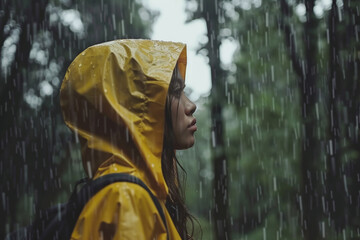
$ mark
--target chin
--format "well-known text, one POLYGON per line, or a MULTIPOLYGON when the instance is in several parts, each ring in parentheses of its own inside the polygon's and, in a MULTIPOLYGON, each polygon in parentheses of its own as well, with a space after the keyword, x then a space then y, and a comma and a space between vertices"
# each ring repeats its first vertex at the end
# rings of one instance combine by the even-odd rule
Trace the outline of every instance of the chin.
POLYGON ((194 144, 195 142, 195 138, 193 137, 192 139, 188 141, 188 142, 184 148, 185 149, 191 148, 194 144))
POLYGON ((184 150, 190 148, 194 145, 195 141, 195 138, 193 137, 187 141, 182 143, 183 144, 178 144, 175 148, 175 149, 180 150, 184 150))

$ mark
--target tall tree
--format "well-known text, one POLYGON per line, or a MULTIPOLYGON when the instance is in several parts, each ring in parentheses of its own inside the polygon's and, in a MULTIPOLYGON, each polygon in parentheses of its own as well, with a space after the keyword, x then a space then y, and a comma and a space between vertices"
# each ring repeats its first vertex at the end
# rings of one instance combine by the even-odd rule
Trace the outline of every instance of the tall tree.
POLYGON ((346 195, 343 185, 343 175, 344 173, 341 166, 341 141, 340 116, 339 114, 341 110, 339 109, 341 100, 339 95, 340 87, 341 70, 338 66, 339 48, 339 36, 338 29, 339 18, 338 14, 339 10, 336 3, 336 0, 333 0, 328 19, 329 33, 329 63, 328 86, 329 86, 328 93, 328 103, 329 107, 328 112, 328 145, 329 147, 327 159, 327 201, 329 205, 329 211, 333 224, 338 232, 345 228, 345 210, 344 212, 346 195))
POLYGON ((316 191, 317 184, 317 178, 316 171, 318 162, 319 146, 319 140, 316 135, 317 126, 316 115, 317 94, 318 94, 316 82, 318 75, 318 71, 316 62, 318 50, 317 46, 318 36, 317 32, 318 28, 318 20, 314 13, 315 0, 305 0, 306 18, 303 27, 303 35, 302 37, 304 49, 303 54, 303 59, 298 54, 294 34, 291 30, 289 19, 292 15, 292 8, 286 0, 281 0, 281 4, 282 24, 285 35, 285 40, 287 44, 295 73, 297 74, 299 79, 298 84, 300 95, 300 102, 302 105, 302 118, 303 130, 302 141, 301 164, 301 176, 302 178, 301 193, 298 198, 298 200, 301 216, 301 226, 305 239, 317 239, 319 232, 318 223, 319 217, 317 213, 318 205, 318 195, 316 191))
POLYGON ((359 43, 358 38, 360 18, 358 10, 360 6, 359 2, 345 1, 343 3, 333 0, 328 19, 329 63, 328 80, 329 90, 328 109, 329 128, 328 132, 329 146, 327 177, 328 196, 327 200, 330 207, 329 208, 331 223, 338 233, 342 232, 348 227, 357 225, 356 220, 359 216, 359 206, 354 205, 352 200, 358 193, 360 189, 357 177, 359 173, 359 159, 360 151, 357 131, 360 104, 358 80, 359 57, 356 57, 359 47, 359 43))
POLYGON ((342 152, 345 172, 342 181, 344 184, 346 196, 344 219, 346 226, 358 227, 360 217, 359 204, 354 204, 353 199, 359 198, 360 186, 359 175, 360 177, 360 143, 359 134, 360 112, 360 89, 359 80, 360 58, 360 43, 359 39, 360 29, 360 2, 355 1, 345 0, 343 6, 342 19, 339 15, 339 22, 341 22, 341 31, 338 31, 338 36, 340 36, 339 51, 339 58, 340 62, 337 66, 343 66, 339 72, 340 90, 340 95, 344 106, 343 111, 345 114, 343 121, 343 135, 347 142, 342 152))

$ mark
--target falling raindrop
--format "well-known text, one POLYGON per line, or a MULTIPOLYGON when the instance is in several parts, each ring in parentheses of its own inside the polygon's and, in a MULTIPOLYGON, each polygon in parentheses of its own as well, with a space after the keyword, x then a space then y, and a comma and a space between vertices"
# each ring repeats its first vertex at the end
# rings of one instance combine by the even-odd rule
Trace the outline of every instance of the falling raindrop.
POLYGON ((215 132, 213 129, 211 132, 212 146, 213 148, 216 147, 216 139, 215 132))

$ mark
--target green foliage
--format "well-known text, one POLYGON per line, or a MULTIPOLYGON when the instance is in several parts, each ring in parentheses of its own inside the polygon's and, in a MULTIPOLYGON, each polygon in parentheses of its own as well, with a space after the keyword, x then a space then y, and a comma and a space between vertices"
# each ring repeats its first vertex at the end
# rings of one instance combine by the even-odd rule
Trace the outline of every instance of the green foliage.
MULTIPOLYGON (((235 38, 239 39, 240 47, 233 60, 237 70, 234 74, 236 80, 230 83, 228 88, 231 101, 225 114, 227 125, 226 135, 229 140, 228 155, 231 160, 229 169, 236 169, 232 174, 231 191, 232 207, 233 218, 238 221, 237 230, 243 229, 243 235, 257 228, 262 229, 259 233, 259 238, 263 236, 263 231, 272 232, 271 226, 265 227, 267 222, 279 221, 279 218, 272 219, 270 218, 282 213, 283 221, 288 222, 294 214, 296 207, 295 197, 298 181, 300 133, 299 128, 299 99, 296 87, 296 77, 292 71, 283 34, 279 29, 277 15, 279 9, 277 5, 271 6, 265 1, 261 7, 248 10, 241 10, 239 22, 241 23, 237 29, 235 38), (252 228, 247 222, 252 221, 252 228), (285 204, 290 201, 291 205, 285 204)), ((250 234, 250 239, 258 239, 250 234)))
MULTIPOLYGON (((282 25, 280 1, 265 0, 260 3, 253 1, 221 1, 223 9, 219 9, 225 17, 220 32, 236 41, 239 47, 233 58, 233 63, 226 68, 229 70, 225 85, 225 94, 228 101, 224 106, 226 152, 229 164, 228 171, 230 182, 229 198, 232 228, 232 238, 237 239, 304 239, 301 223, 303 198, 301 189, 303 185, 302 164, 302 155, 304 131, 304 120, 302 116, 302 106, 306 100, 301 99, 302 86, 290 53, 290 48, 294 48, 297 60, 304 63, 306 55, 306 42, 304 30, 306 16, 296 12, 297 8, 304 7, 304 1, 287 1, 291 14, 284 22, 291 26, 291 35, 296 41, 289 47, 286 42, 287 36, 282 25)), ((360 6, 352 1, 344 1, 344 6, 339 3, 335 11, 342 16, 342 20, 337 20, 336 32, 329 32, 330 8, 324 9, 323 15, 317 15, 318 24, 315 28, 318 39, 314 42, 317 46, 315 66, 311 66, 316 72, 316 83, 317 101, 314 107, 316 123, 313 127, 314 137, 318 143, 312 171, 316 172, 316 177, 313 181, 316 194, 313 205, 319 226, 319 238, 339 239, 344 237, 357 238, 356 228, 358 224, 358 207, 348 202, 357 194, 356 178, 359 155, 358 142, 354 143, 359 128, 351 119, 358 118, 354 112, 354 106, 359 106, 358 74, 353 70, 359 68, 359 43, 358 38, 359 14, 355 10, 360 6), (341 141, 337 147, 339 152, 341 179, 339 184, 348 188, 345 206, 345 210, 348 217, 347 225, 343 231, 337 232, 333 230, 334 223, 329 216, 332 202, 328 202, 326 194, 331 185, 327 178, 331 163, 326 159, 329 154, 328 135, 330 120, 329 99, 331 95, 329 88, 329 62, 331 58, 329 47, 329 36, 333 34, 337 40, 339 52, 336 56, 338 84, 336 88, 340 95, 337 105, 338 115, 333 117, 340 119, 340 131, 341 141)), ((191 209, 196 212, 200 212, 200 218, 205 222, 209 217, 212 202, 193 197, 199 192, 198 184, 188 184, 188 194, 193 200, 188 201, 191 209), (203 206, 199 206, 198 201, 202 201, 203 206)), ((188 177, 189 182, 196 183, 200 179, 192 176, 202 172, 205 167, 213 164, 209 158, 199 157, 195 154, 197 166, 191 165, 188 177)), ((200 5, 206 1, 188 1, 189 20, 201 17, 200 5)), ((198 131, 196 145, 211 149, 211 135, 198 131)), ((202 195, 213 196, 211 184, 202 184, 202 195)), ((183 153, 183 159, 191 159, 194 155, 193 150, 183 153)), ((196 114, 201 117, 207 111, 199 109, 196 114)), ((210 120, 205 119, 205 125, 210 120)), ((200 127, 202 122, 198 120, 200 127)))

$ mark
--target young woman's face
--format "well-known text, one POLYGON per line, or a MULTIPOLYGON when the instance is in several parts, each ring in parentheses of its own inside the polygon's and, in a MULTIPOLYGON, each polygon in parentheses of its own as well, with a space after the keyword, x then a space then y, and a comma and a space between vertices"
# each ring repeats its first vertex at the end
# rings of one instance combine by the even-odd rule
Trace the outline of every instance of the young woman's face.
MULTIPOLYGON (((174 149, 184 149, 192 147, 195 141, 194 134, 197 129, 195 116, 194 118, 193 114, 196 109, 196 105, 190 100, 186 96, 183 90, 181 90, 181 94, 177 97, 173 97, 171 104, 171 114, 173 131, 174 141, 174 149)), ((182 82, 183 80, 180 74, 177 74, 179 79, 180 78, 182 82)))

